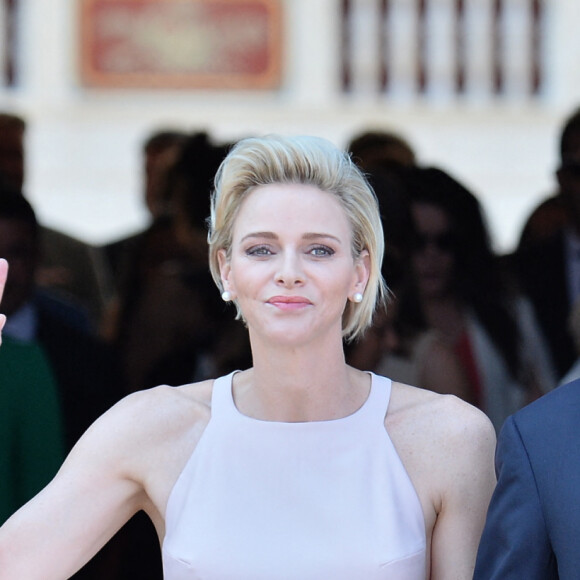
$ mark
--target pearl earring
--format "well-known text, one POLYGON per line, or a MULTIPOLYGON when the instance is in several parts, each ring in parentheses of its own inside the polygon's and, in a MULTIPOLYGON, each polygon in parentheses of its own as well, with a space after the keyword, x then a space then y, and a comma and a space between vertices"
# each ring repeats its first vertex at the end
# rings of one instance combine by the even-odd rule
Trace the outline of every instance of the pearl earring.
POLYGON ((356 303, 361 303, 363 299, 363 294, 359 292, 358 292, 354 294, 352 300, 356 303))
POLYGON ((222 291, 221 297, 223 301, 227 302, 231 301, 231 293, 228 291, 224 291, 223 293, 222 291))

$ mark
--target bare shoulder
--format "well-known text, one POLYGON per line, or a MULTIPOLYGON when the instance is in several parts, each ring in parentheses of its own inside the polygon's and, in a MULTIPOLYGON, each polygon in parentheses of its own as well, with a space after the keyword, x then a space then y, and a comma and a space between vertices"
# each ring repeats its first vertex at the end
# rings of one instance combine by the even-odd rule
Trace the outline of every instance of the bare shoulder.
POLYGON ((495 431, 490 421, 483 412, 453 395, 442 395, 426 390, 394 382, 385 427, 416 490, 423 508, 429 535, 444 505, 454 498, 473 498, 478 494, 487 500, 495 481, 493 461, 495 446, 495 431))
POLYGON ((169 436, 190 427, 199 422, 207 421, 211 413, 211 395, 213 380, 178 387, 160 386, 133 393, 125 397, 117 403, 95 422, 88 433, 94 430, 109 432, 113 437, 130 434, 128 438, 122 440, 129 441, 137 439, 141 442, 146 442, 162 439, 164 435, 169 436))
POLYGON ((472 405, 453 395, 441 394, 400 383, 394 381, 387 419, 387 427, 392 434, 397 437, 401 435, 410 436, 414 433, 419 437, 437 441, 445 440, 452 441, 465 438, 474 443, 479 442, 489 445, 495 446, 495 431, 490 421, 484 413, 472 405))
POLYGON ((495 484, 494 464, 495 432, 488 418, 481 411, 453 395, 443 395, 398 383, 393 383, 392 395, 385 423, 386 428, 419 498, 423 511, 428 544, 431 550, 431 572, 433 577, 472 577, 473 561, 490 497, 495 484), (465 574, 458 574, 456 570, 465 570, 465 574))
POLYGON ((213 380, 177 387, 162 386, 136 392, 125 397, 98 419, 83 436, 71 454, 86 457, 98 455, 108 458, 107 462, 123 472, 124 476, 138 482, 146 489, 163 487, 174 479, 193 450, 211 416, 211 396, 213 380))
POLYGON ((155 433, 178 430, 183 426, 187 427, 199 420, 203 421, 209 418, 211 411, 211 397, 214 380, 200 382, 176 387, 160 386, 137 392, 127 396, 118 405, 120 413, 124 414, 131 420, 136 420, 148 431, 151 426, 155 427, 155 433))
POLYGON ((446 495, 462 488, 479 487, 482 480, 487 488, 494 483, 493 460, 496 440, 494 428, 485 413, 453 395, 443 395, 399 383, 393 383, 392 397, 385 424, 388 432, 424 504, 429 504, 437 510, 446 495))
POLYGON ((130 394, 121 400, 95 422, 76 445, 69 457, 69 464, 81 466, 91 464, 99 467, 102 473, 107 473, 112 479, 132 481, 141 492, 141 508, 148 512, 158 527, 162 525, 162 517, 171 489, 202 436, 211 416, 211 396, 214 380, 176 387, 160 386, 130 394))

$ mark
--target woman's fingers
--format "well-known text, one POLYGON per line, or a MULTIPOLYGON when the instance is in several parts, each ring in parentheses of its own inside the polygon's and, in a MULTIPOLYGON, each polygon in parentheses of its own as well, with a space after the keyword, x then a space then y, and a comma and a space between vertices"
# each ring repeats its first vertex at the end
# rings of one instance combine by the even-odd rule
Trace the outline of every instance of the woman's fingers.
MULTIPOLYGON (((0 259, 0 303, 1 300, 7 276, 8 269, 8 265, 5 259, 0 259)), ((0 345, 1 343, 1 332, 4 325, 6 318, 4 314, 0 314, 0 345)), ((1 309, 1 303, 0 306, 1 309)))

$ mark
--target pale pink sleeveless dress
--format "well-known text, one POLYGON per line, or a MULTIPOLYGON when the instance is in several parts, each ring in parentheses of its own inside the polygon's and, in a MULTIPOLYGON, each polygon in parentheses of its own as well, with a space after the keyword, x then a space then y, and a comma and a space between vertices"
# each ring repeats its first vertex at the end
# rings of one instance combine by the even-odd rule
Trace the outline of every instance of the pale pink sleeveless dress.
POLYGON ((384 421, 390 397, 391 380, 373 374, 370 394, 364 405, 352 415, 337 420, 299 423, 261 421, 242 415, 235 406, 232 394, 232 374, 215 381, 212 398, 212 416, 200 440, 171 492, 166 512, 166 534, 163 545, 164 579, 173 580, 424 580, 426 576, 426 542, 424 518, 418 496, 384 427, 384 421))

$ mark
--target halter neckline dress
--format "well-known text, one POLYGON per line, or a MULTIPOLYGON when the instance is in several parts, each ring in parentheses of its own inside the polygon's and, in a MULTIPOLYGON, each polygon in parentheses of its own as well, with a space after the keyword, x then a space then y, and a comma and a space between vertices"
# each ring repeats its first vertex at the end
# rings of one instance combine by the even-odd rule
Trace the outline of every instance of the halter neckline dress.
POLYGON ((424 517, 418 496, 384 426, 391 390, 391 380, 372 374, 370 394, 361 408, 347 417, 328 421, 293 423, 262 421, 240 414, 235 405, 232 392, 233 373, 215 380, 212 397, 212 415, 196 447, 170 493, 166 513, 166 533, 162 547, 164 580, 424 580, 426 575, 426 541, 424 517))

